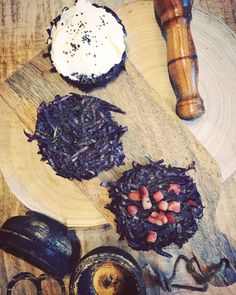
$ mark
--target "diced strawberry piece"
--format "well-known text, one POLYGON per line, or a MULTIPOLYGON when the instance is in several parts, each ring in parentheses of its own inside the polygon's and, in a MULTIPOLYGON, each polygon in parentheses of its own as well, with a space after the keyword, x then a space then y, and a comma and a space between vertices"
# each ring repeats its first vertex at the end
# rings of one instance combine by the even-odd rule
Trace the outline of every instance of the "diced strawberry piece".
POLYGON ((166 216, 168 220, 168 222, 172 223, 176 222, 175 221, 174 213, 170 212, 166 213, 166 216))
POLYGON ((135 206, 131 205, 129 205, 127 211, 128 209, 129 214, 133 216, 135 216, 137 214, 138 210, 139 209, 135 206))
POLYGON ((169 205, 167 201, 162 200, 162 201, 157 204, 159 205, 157 205, 160 210, 165 211, 167 210, 169 205))
POLYGON ((169 203, 168 210, 178 213, 180 212, 180 202, 172 201, 170 202, 169 203))
POLYGON ((153 194, 153 198, 156 202, 160 202, 163 198, 164 200, 164 196, 162 192, 160 191, 158 191, 153 194))
POLYGON ((157 239, 157 233, 153 231, 149 231, 146 237, 146 241, 150 243, 155 243, 155 242, 157 239))
POLYGON ((141 187, 140 191, 141 199, 147 197, 149 197, 149 193, 147 188, 144 186, 142 187, 141 187))
POLYGON ((189 198, 186 202, 186 204, 192 206, 196 206, 197 204, 196 200, 190 199, 189 198))
POLYGON ((168 192, 171 192, 172 194, 172 192, 177 194, 178 195, 179 194, 181 189, 180 190, 180 185, 175 183, 173 183, 169 185, 168 192))
POLYGON ((129 197, 130 200, 136 201, 140 201, 141 199, 140 192, 138 191, 132 191, 134 192, 130 192, 128 197, 129 197))

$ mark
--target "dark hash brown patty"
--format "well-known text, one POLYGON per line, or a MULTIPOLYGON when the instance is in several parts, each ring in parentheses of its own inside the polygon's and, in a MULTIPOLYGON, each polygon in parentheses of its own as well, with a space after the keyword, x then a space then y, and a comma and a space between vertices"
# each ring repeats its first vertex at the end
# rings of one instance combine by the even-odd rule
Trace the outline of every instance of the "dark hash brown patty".
POLYGON ((26 133, 29 141, 37 140, 39 148, 39 152, 42 156, 42 160, 48 162, 58 175, 70 179, 82 180, 83 179, 90 179, 98 175, 100 172, 108 170, 115 166, 121 165, 125 157, 122 144, 120 139, 127 129, 113 120, 110 112, 124 113, 121 109, 109 103, 95 97, 89 96, 82 96, 78 94, 72 93, 64 97, 56 96, 54 100, 48 104, 42 102, 38 109, 35 133, 32 135, 26 133))
POLYGON ((109 187, 109 195, 112 201, 107 207, 116 215, 117 231, 120 235, 121 239, 125 238, 132 249, 145 251, 152 250, 164 256, 171 257, 169 253, 163 251, 163 248, 173 243, 180 247, 194 235, 198 228, 197 222, 203 217, 203 207, 200 194, 198 193, 196 185, 191 177, 186 174, 187 170, 194 169, 193 165, 187 169, 169 166, 165 166, 162 161, 156 162, 151 161, 148 165, 143 166, 133 162, 133 169, 124 172, 122 176, 117 182, 103 184, 109 187))

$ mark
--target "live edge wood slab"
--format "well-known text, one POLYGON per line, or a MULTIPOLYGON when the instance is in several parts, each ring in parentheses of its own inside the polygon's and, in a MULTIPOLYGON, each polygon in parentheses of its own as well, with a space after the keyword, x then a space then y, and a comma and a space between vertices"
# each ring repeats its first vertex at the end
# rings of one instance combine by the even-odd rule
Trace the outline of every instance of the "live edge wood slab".
MULTIPOLYGON (((107 190, 99 185, 104 180, 114 180, 120 177, 121 173, 130 168, 133 160, 143 164, 148 162, 146 156, 154 160, 164 159, 167 164, 185 167, 195 161, 196 171, 192 175, 196 182, 205 207, 204 216, 199 226, 199 230, 189 244, 193 253, 208 264, 217 263, 224 257, 228 258, 232 267, 231 272, 224 279, 230 284, 236 280, 234 272, 235 254, 234 248, 229 244, 227 238, 218 231, 215 220, 215 212, 221 189, 220 173, 216 164, 212 158, 176 116, 158 96, 150 87, 129 60, 126 60, 126 70, 117 79, 105 88, 93 91, 91 94, 116 105, 125 111, 126 115, 116 115, 115 119, 124 126, 128 126, 128 131, 123 138, 124 150, 126 154, 125 166, 113 169, 109 172, 104 173, 99 177, 89 181, 73 181, 78 189, 78 196, 83 196, 89 199, 111 225, 115 228, 114 216, 104 207, 109 201, 107 190)), ((58 74, 50 72, 51 64, 48 58, 44 58, 42 52, 8 79, 0 88, 1 104, 7 104, 17 115, 27 132, 33 132, 35 124, 37 107, 42 100, 49 102, 58 94, 64 95, 70 92, 80 92, 76 89, 68 85, 58 74)), ((41 199, 47 208, 51 197, 46 194, 47 187, 42 185, 40 189, 42 193, 41 199)), ((37 174, 34 166, 30 165, 26 168, 30 176, 35 174, 42 180, 48 178, 46 173, 37 174)), ((66 215, 63 220, 63 209, 65 200, 58 198, 57 202, 61 210, 61 216, 56 216, 57 212, 51 213, 54 217, 66 222, 66 215)), ((70 200, 70 191, 66 202, 72 202, 76 206, 76 199, 70 200)), ((40 161, 40 165, 47 165, 40 161)), ((8 181, 14 182, 14 178, 8 181)))

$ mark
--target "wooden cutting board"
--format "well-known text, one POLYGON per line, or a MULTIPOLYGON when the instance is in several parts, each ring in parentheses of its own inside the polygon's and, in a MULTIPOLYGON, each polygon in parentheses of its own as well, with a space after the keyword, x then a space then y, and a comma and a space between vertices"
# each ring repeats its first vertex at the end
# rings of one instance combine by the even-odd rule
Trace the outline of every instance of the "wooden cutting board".
MULTIPOLYGON (((188 245, 194 253, 205 261, 211 263, 218 263, 220 258, 227 256, 233 265, 236 257, 234 249, 227 239, 218 230, 215 223, 215 211, 220 194, 221 182, 218 166, 212 158, 159 96, 146 82, 128 59, 126 63, 126 70, 112 83, 106 88, 90 93, 116 105, 126 112, 126 116, 118 115, 114 116, 118 122, 127 126, 129 130, 123 139, 124 148, 126 155, 126 162, 124 166, 112 170, 91 181, 77 182, 70 182, 56 176, 50 167, 40 161, 40 157, 35 155, 37 150, 35 145, 27 143, 27 149, 19 148, 18 143, 27 142, 23 134, 23 129, 33 132, 34 128, 37 107, 42 100, 51 101, 56 94, 64 95, 71 91, 78 92, 78 90, 68 85, 58 74, 50 72, 51 65, 49 60, 44 58, 40 54, 6 81, 0 88, 1 114, 1 144, 0 163, 9 185, 15 194, 30 208, 49 215, 60 220, 70 226, 77 226, 82 207, 89 220, 93 220, 94 216, 92 209, 83 206, 83 200, 87 197, 109 222, 114 226, 114 216, 103 206, 109 202, 107 191, 100 186, 100 182, 106 180, 114 180, 120 177, 121 173, 130 168, 133 160, 142 163, 147 163, 146 155, 154 160, 164 159, 167 164, 186 167, 194 160, 196 164, 196 171, 193 175, 203 199, 205 208, 203 219, 200 224, 198 232, 188 245), (50 185, 59 178, 66 194, 62 199, 60 195, 61 188, 55 184, 55 192, 53 196, 48 193, 50 185), (9 134, 4 131, 13 126, 15 133, 9 134), (10 161, 5 161, 9 157, 8 150, 12 156, 15 150, 15 157, 10 157, 10 161), (38 196, 34 192, 38 190, 38 196), (15 124, 19 128, 14 128, 15 124)), ((231 276, 230 283, 234 280, 235 276, 231 276)))
MULTIPOLYGON (((192 28, 196 45, 198 49, 200 68, 200 89, 207 105, 207 114, 199 120, 186 124, 189 129, 207 149, 216 160, 219 165, 224 179, 232 173, 236 166, 236 118, 234 114, 236 110, 236 85, 233 80, 236 75, 236 42, 235 33, 213 16, 195 8, 193 14, 192 28)), ((1 164, 5 178, 12 191, 23 203, 27 207, 31 209, 44 212, 61 220, 70 226, 86 227, 104 224, 106 221, 84 196, 78 195, 76 187, 73 183, 56 176, 50 167, 41 164, 37 155, 37 143, 28 144, 22 132, 24 127, 18 117, 5 105, 1 105, 0 120, 0 150, 1 164), (35 168, 33 176, 28 170, 29 165, 35 168), (67 202, 68 192, 69 192, 71 202, 67 202), (42 192, 48 200, 45 204, 42 192), (43 174, 47 174, 46 179, 39 176, 43 174), (64 204, 62 209, 59 200, 64 204), (47 188, 42 191, 42 187, 47 188)), ((155 96, 155 100, 162 100, 166 102, 170 109, 174 111, 175 99, 169 80, 166 64, 166 46, 153 15, 153 1, 141 1, 122 6, 117 10, 128 31, 127 41, 129 58, 145 79, 161 95, 155 96)))

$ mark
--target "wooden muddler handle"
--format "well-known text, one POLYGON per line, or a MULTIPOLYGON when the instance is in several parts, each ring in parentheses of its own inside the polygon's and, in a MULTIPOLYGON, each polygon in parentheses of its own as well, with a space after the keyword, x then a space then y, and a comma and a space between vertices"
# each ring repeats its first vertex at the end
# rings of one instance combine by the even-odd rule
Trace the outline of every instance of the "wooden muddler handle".
POLYGON ((169 77, 177 99, 176 112, 179 117, 186 120, 190 120, 201 116, 205 111, 203 101, 198 90, 198 61, 195 46, 191 35, 190 24, 192 17, 191 11, 192 11, 192 0, 154 0, 156 18, 167 44, 167 54, 169 77))

